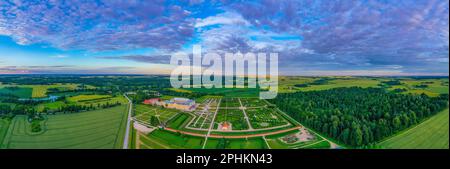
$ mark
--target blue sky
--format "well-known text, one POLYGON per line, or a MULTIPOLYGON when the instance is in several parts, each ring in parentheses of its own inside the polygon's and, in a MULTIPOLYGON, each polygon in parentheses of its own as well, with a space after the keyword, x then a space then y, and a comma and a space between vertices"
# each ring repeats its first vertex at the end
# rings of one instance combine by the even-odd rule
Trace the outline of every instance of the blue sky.
POLYGON ((110 1, 73 1, 55 0, 41 1, 1 0, 0 5, 0 74, 31 73, 111 73, 164 74, 169 73, 173 67, 168 64, 172 54, 180 51, 190 53, 193 45, 201 45, 205 51, 222 53, 229 52, 279 52, 279 72, 284 75, 448 75, 449 42, 449 0, 399 0, 394 2, 381 0, 339 1, 319 0, 263 0, 259 1, 205 0, 164 0, 142 1, 136 0, 110 1))

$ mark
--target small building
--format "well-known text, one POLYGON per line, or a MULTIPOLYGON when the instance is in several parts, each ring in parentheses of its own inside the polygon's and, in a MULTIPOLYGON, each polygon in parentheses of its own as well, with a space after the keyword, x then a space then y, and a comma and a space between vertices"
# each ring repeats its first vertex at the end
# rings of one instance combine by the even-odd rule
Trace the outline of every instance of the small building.
POLYGON ((221 125, 222 129, 223 130, 229 130, 230 128, 230 124, 227 122, 223 122, 222 127, 221 125))
POLYGON ((185 111, 191 111, 195 110, 196 106, 197 106, 194 100, 192 100, 185 98, 173 98, 170 100, 165 101, 165 107, 167 108, 171 108, 180 110, 185 111))
POLYGON ((161 99, 159 98, 153 98, 151 99, 147 99, 143 101, 143 104, 150 105, 157 105, 159 101, 160 103, 161 101, 161 99))

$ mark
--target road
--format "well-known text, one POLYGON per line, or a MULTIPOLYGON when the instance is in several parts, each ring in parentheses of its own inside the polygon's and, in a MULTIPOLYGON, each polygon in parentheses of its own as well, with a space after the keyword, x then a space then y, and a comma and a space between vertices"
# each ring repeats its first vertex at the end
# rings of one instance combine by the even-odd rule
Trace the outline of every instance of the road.
POLYGON ((123 149, 128 149, 129 141, 130 127, 132 119, 131 117, 132 111, 132 101, 128 98, 126 94, 124 94, 124 95, 129 102, 129 109, 128 114, 126 127, 126 131, 123 144, 123 149))

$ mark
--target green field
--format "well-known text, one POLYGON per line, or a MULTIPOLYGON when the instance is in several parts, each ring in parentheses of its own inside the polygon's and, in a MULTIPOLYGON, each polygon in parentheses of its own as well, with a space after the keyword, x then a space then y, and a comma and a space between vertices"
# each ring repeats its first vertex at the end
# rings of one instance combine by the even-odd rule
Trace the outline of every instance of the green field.
POLYGON ((134 106, 135 119, 139 120, 140 121, 149 123, 152 116, 153 116, 157 117, 160 122, 165 122, 172 118, 180 112, 180 111, 173 109, 165 109, 160 107, 147 105, 137 104, 139 105, 134 106))
POLYGON ((128 103, 128 102, 125 97, 124 97, 121 95, 117 96, 103 95, 76 95, 78 96, 74 96, 66 98, 67 101, 71 104, 75 104, 79 105, 90 106, 91 105, 96 106, 99 104, 107 104, 105 103, 115 104, 116 102, 124 104, 128 103))
POLYGON ((387 86, 387 90, 391 91, 397 89, 405 89, 406 91, 401 93, 423 94, 422 93, 426 94, 430 96, 437 96, 440 94, 449 94, 448 82, 449 78, 444 78, 418 79, 405 77, 403 78, 374 77, 350 77, 343 76, 339 77, 279 77, 279 93, 287 93, 301 91, 325 90, 334 88, 343 87, 360 87, 364 88, 373 87, 381 87, 382 82, 393 80, 398 80, 402 83, 398 85, 387 86), (315 84, 312 82, 324 79, 326 79, 324 84, 315 84), (428 87, 422 88, 416 86, 420 85, 425 83, 428 87), (301 87, 296 85, 307 85, 301 87))
POLYGON ((204 139, 203 137, 197 137, 180 134, 164 130, 156 130, 146 136, 141 136, 140 138, 141 144, 144 144, 143 148, 156 149, 198 149, 202 148, 204 139))
POLYGON ((16 116, 12 121, 7 133, 1 146, 3 148, 19 149, 23 148, 42 149, 46 148, 67 149, 86 149, 90 148, 99 149, 121 148, 125 131, 126 123, 126 106, 119 106, 112 108, 79 113, 55 115, 49 115, 44 123, 43 132, 37 133, 32 133, 30 129, 30 125, 27 121, 25 116, 16 116))
POLYGON ((94 100, 99 100, 109 98, 111 98, 111 96, 107 95, 76 95, 78 96, 69 97, 67 100, 71 102, 82 102, 94 100))
POLYGON ((179 113, 181 114, 178 114, 169 121, 168 124, 169 124, 168 127, 175 129, 182 129, 189 121, 192 117, 190 115, 183 113, 179 113))
POLYGON ((38 111, 42 111, 46 108, 50 110, 57 110, 64 105, 64 102, 62 101, 55 101, 57 102, 53 102, 43 103, 38 105, 37 108, 38 111))
POLYGON ((4 119, 0 118, 0 143, 2 143, 5 136, 8 130, 9 124, 10 124, 10 120, 6 119, 4 119))
POLYGON ((240 139, 225 139, 209 138, 205 146, 206 149, 267 149, 267 147, 262 137, 256 137, 258 138, 240 139))
MULTIPOLYGON (((20 96, 18 97, 25 98, 30 98, 28 97, 39 98, 46 97, 48 89, 53 88, 55 88, 61 91, 73 90, 78 88, 78 84, 53 84, 51 85, 0 85, 0 92, 1 94, 1 89, 5 87, 16 87, 23 88, 31 90, 31 95, 28 95, 28 93, 30 91, 22 91, 26 93, 27 93, 26 95, 20 96)), ((90 89, 95 88, 95 87, 87 85, 86 88, 90 89)), ((22 92, 14 92, 19 94, 22 92)))
POLYGON ((402 132, 378 144, 381 148, 398 149, 449 149, 449 108, 441 112, 427 120, 412 128, 402 132))
POLYGON ((0 86, 0 94, 9 94, 22 98, 29 98, 33 95, 32 94, 33 89, 31 88, 26 88, 22 87, 16 88, 8 88, 0 86))

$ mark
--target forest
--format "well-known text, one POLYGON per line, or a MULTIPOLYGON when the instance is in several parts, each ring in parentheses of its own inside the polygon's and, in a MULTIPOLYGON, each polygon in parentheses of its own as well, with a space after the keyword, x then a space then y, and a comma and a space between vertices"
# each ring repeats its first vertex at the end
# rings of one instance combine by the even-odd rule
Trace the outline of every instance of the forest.
POLYGON ((351 87, 349 88, 337 88, 328 90, 279 94, 277 98, 269 101, 275 104, 292 117, 305 125, 334 139, 349 146, 356 147, 371 146, 375 143, 402 130, 419 123, 425 119, 445 109, 448 105, 448 94, 443 94, 438 97, 430 97, 424 94, 419 95, 405 94, 398 94, 379 88, 369 88, 351 87))

